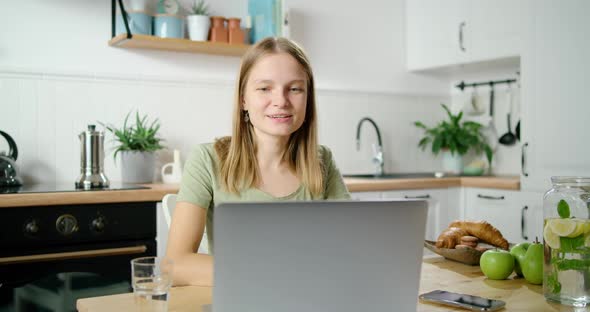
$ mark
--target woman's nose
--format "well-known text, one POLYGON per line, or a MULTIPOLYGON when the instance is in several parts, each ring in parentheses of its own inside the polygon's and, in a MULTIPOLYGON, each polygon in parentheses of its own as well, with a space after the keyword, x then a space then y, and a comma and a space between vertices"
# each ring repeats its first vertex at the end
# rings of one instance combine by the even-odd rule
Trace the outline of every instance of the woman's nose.
POLYGON ((273 100, 273 105, 280 107, 285 106, 286 106, 289 104, 289 100, 288 96, 289 94, 289 90, 287 89, 285 90, 281 90, 281 92, 277 92, 273 100))

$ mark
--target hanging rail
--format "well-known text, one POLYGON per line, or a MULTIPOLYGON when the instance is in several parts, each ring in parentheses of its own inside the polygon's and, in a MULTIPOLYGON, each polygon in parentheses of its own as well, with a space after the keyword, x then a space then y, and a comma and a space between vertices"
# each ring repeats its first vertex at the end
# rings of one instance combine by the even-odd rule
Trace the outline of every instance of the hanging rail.
POLYGON ((463 81, 455 86, 456 87, 460 89, 462 91, 467 87, 473 87, 485 85, 489 85, 492 87, 497 84, 508 84, 518 81, 515 79, 507 79, 505 80, 500 80, 484 82, 468 83, 466 83, 463 81))
MULTIPOLYGON (((118 0, 123 20, 127 33, 127 39, 131 39, 132 38, 132 34, 130 30, 128 22, 127 13, 124 7, 123 2, 122 0, 118 0)), ((116 35, 116 4, 117 0, 112 0, 112 8, 111 13, 112 29, 111 38, 114 38, 116 35)))

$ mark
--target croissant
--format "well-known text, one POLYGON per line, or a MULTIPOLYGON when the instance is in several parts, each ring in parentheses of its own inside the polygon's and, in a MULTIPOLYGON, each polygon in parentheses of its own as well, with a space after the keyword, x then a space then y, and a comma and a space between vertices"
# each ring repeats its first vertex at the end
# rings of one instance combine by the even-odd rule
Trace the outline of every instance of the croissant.
POLYGON ((437 239, 436 247, 441 248, 455 248, 455 246, 461 242, 461 237, 468 235, 467 231, 457 227, 449 227, 442 232, 437 239))
POLYGON ((451 223, 448 227, 456 227, 467 231, 469 235, 474 236, 487 243, 501 248, 508 251, 509 245, 508 241, 504 238, 499 230, 487 222, 485 221, 462 221, 458 220, 451 223))

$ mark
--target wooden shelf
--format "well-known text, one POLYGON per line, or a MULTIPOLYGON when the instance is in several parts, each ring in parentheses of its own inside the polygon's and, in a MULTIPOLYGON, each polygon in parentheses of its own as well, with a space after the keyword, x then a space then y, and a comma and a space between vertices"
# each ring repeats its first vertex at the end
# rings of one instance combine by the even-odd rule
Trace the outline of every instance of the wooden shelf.
POLYGON ((187 39, 167 38, 162 38, 148 35, 134 34, 131 39, 127 39, 125 34, 121 34, 109 40, 109 46, 124 48, 150 49, 171 51, 219 55, 232 56, 242 56, 251 45, 239 44, 233 44, 204 41, 192 41, 187 39))

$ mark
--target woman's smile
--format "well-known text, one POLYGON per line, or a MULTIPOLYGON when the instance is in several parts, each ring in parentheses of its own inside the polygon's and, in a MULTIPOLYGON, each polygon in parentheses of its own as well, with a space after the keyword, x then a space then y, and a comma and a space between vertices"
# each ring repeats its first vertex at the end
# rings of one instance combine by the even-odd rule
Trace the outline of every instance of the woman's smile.
POLYGON ((287 123, 292 121, 293 119, 293 115, 289 114, 273 114, 271 115, 267 115, 267 117, 271 119, 273 122, 280 123, 287 123))

